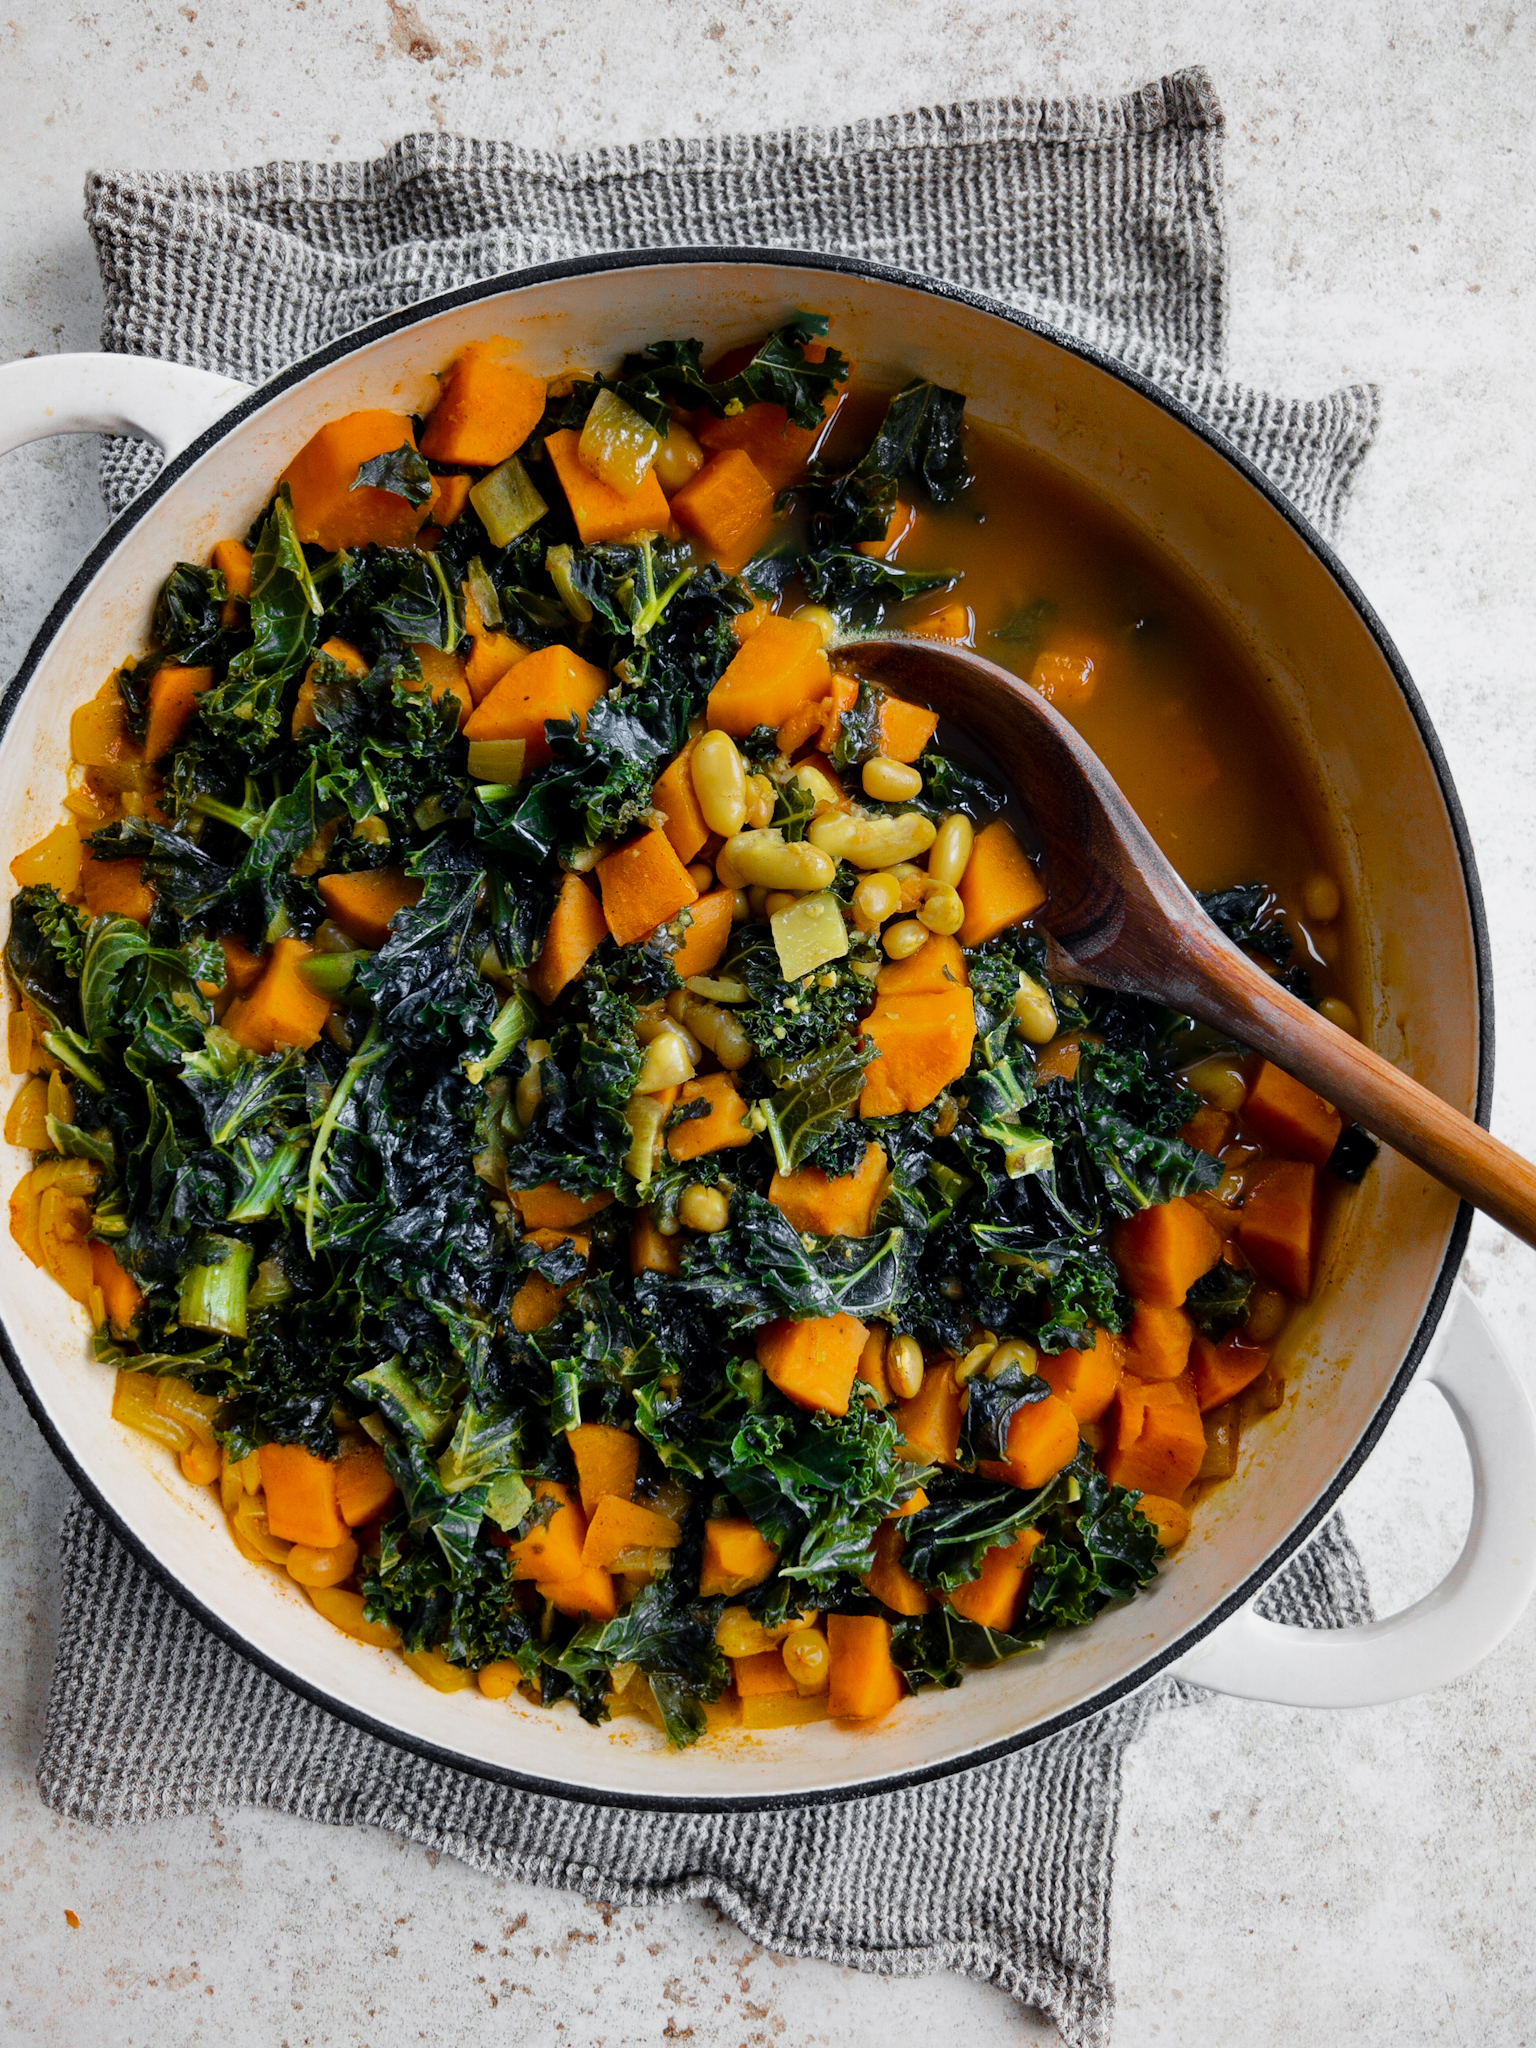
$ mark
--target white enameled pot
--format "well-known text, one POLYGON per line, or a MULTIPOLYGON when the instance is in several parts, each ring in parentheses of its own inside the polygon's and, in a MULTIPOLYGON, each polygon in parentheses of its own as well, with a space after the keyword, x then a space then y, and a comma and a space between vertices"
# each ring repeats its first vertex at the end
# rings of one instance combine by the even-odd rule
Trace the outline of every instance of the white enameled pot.
MULTIPOLYGON (((172 1590, 209 1624, 294 1689, 426 1756, 582 1798, 675 1806, 760 1805, 855 1794, 939 1774, 1030 1742, 1172 1670, 1217 1689, 1304 1706, 1365 1705, 1441 1684, 1467 1670, 1515 1623, 1536 1581, 1536 1426, 1520 1385, 1455 1276, 1469 1219, 1449 1194, 1387 1152, 1357 1193, 1337 1207, 1320 1287, 1288 1337, 1286 1405, 1244 1437, 1242 1473, 1203 1506, 1187 1546, 1148 1594, 1034 1655, 969 1677, 959 1691, 924 1694, 868 1729, 828 1723, 779 1733, 726 1735, 678 1755, 634 1719, 594 1730, 570 1713, 429 1690, 392 1655, 360 1646, 328 1627, 296 1587, 238 1556, 211 1497, 184 1484, 169 1456, 110 1421, 111 1376, 90 1359, 82 1313, 0 1237, 0 1308, 5 1356, 31 1410, 82 1489, 172 1590), (1259 1588, 1310 1535, 1367 1454, 1418 1369, 1446 1393, 1469 1444, 1477 1490, 1472 1526, 1459 1562, 1439 1589, 1400 1616, 1362 1629, 1309 1633, 1259 1620, 1249 1605, 1259 1588)), ((58 821, 71 710, 145 640, 155 594, 169 567, 250 526, 286 462, 324 420, 363 405, 422 411, 435 393, 431 375, 470 337, 510 335, 539 374, 605 364, 661 335, 698 334, 712 352, 759 334, 803 306, 831 314, 839 343, 876 384, 925 374, 966 392, 973 415, 1010 431, 1102 498, 1180 569, 1253 656, 1298 760, 1326 806, 1340 870, 1365 932, 1368 1038, 1463 1111, 1484 1112, 1491 1084, 1490 984, 1476 873, 1456 797, 1424 709, 1386 636, 1330 552, 1251 466, 1192 415, 1093 350, 972 294, 856 261, 766 251, 688 250, 603 257, 498 278, 415 306, 330 346, 258 390, 175 365, 108 356, 38 357, 0 369, 0 450, 56 432, 136 432, 162 445, 167 467, 97 545, 49 617, 0 709, 0 868, 58 821)))

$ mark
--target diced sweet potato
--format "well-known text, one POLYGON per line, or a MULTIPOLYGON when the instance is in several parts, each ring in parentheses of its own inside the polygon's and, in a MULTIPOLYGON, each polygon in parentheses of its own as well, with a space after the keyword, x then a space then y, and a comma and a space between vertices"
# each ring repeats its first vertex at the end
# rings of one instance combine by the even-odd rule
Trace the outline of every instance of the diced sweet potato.
POLYGON ((586 1533, 582 1554, 584 1567, 611 1568, 624 1551, 637 1548, 673 1550, 681 1541, 681 1525, 673 1518, 643 1504, 623 1499, 609 1492, 598 1499, 586 1533))
POLYGON ((1205 1434, 1190 1376, 1171 1381, 1143 1381, 1129 1375, 1122 1381, 1112 1415, 1112 1436, 1100 1463, 1111 1483, 1135 1490, 1176 1499, 1194 1480, 1205 1457, 1205 1434))
POLYGON ((383 946, 388 937, 391 920, 400 909, 419 903, 423 888, 422 882, 398 866, 321 876, 316 884, 332 920, 361 947, 376 949, 383 946))
POLYGON ((606 918, 596 896, 583 876, 570 872, 563 876, 559 893, 538 957, 529 973, 530 986, 543 1004, 550 1005, 579 973, 608 932, 606 918))
POLYGON ((832 1717, 866 1720, 878 1719, 899 1703, 906 1693, 905 1683, 891 1656, 891 1626, 885 1619, 875 1616, 834 1614, 828 1617, 827 1630, 831 1659, 828 1707, 832 1717))
POLYGON ((565 1432, 576 1465, 583 1512, 590 1517, 601 1499, 609 1496, 626 1502, 631 1499, 638 1470, 640 1439, 631 1431, 604 1424, 581 1424, 565 1432))
POLYGON ((528 1189, 511 1190, 510 1198, 524 1230, 545 1228, 568 1231, 611 1205, 614 1198, 606 1190, 584 1195, 567 1192, 550 1181, 528 1189))
POLYGON ((720 888, 708 892, 687 908, 691 919, 682 943, 673 957, 673 969, 680 979, 709 974, 722 957, 729 943, 732 927, 735 891, 720 888))
POLYGON ((1176 1198, 1140 1211, 1114 1226, 1111 1237, 1112 1253, 1128 1292, 1138 1301, 1160 1307, 1181 1307, 1191 1285, 1221 1259, 1222 1238, 1199 1209, 1183 1197, 1176 1198))
POLYGON ((556 1285, 537 1272, 531 1272, 521 1284, 510 1305, 510 1316, 514 1329, 523 1334, 530 1334, 548 1327, 558 1319, 568 1296, 576 1284, 574 1280, 556 1285))
POLYGON ((1268 1348, 1244 1342, 1239 1331, 1233 1330, 1217 1344, 1197 1335, 1193 1341, 1191 1365, 1194 1388, 1199 1409, 1204 1413, 1233 1399, 1257 1379, 1268 1367, 1270 1355, 1268 1348))
POLYGON ((957 1460, 958 1439, 962 1417, 962 1396, 949 1363, 928 1366, 918 1393, 896 1404, 895 1417, 902 1438, 916 1451, 935 1463, 953 1467, 957 1460))
POLYGON ((1036 1369, 1058 1397, 1065 1402, 1079 1423, 1097 1421, 1108 1409, 1118 1388, 1127 1353, 1123 1338, 1101 1328, 1094 1330, 1094 1344, 1082 1349, 1067 1349, 1053 1356, 1042 1354, 1036 1369))
POLYGON ((883 692, 879 715, 879 750, 887 758, 910 764, 917 761, 932 739, 938 720, 938 714, 883 692))
POLYGON ((210 667, 189 667, 167 664, 157 670, 150 683, 148 717, 144 753, 147 762, 157 762, 175 747, 194 711, 198 697, 213 685, 215 671, 210 667))
POLYGON ((497 465, 520 448, 544 413, 546 382, 520 369, 512 359, 513 343, 495 336, 467 344, 458 354, 442 382, 441 394, 427 419, 421 443, 422 452, 434 461, 484 467, 497 465))
POLYGON ((260 1446, 260 1466, 268 1526, 274 1538, 322 1549, 336 1548, 349 1534, 338 1504, 336 1464, 319 1458, 302 1445, 269 1443, 260 1446))
POLYGON ((958 935, 961 945, 968 948, 980 945, 1033 914, 1046 900, 1046 887, 1005 820, 997 819, 978 832, 958 890, 966 913, 958 935))
POLYGON ((446 695, 457 701, 457 723, 462 727, 475 708, 477 701, 467 681, 465 665, 459 656, 422 642, 413 644, 412 650, 422 671, 422 679, 419 685, 411 678, 402 678, 401 687, 413 693, 425 690, 436 704, 446 695))
POLYGON ((1104 656, 1102 647, 1096 642, 1080 640, 1072 645, 1043 651, 1036 658, 1029 677, 1030 685, 1066 715, 1086 704, 1093 695, 1103 669, 1104 656))
POLYGON ((698 899, 699 891, 664 833, 652 828, 600 860, 596 869, 606 924, 620 946, 636 943, 698 899))
POLYGON ((742 449, 726 449, 714 455, 671 499, 671 515, 686 534, 714 556, 722 570, 734 576, 767 539, 774 524, 774 490, 742 449))
POLYGON ((426 518, 428 507, 412 505, 405 497, 372 486, 354 487, 360 465, 373 457, 416 445, 409 415, 376 409, 355 412, 325 423, 290 462, 279 480, 289 487, 296 530, 301 541, 312 542, 329 551, 368 545, 408 547, 426 518))
POLYGON ((1177 1378, 1188 1366, 1195 1325, 1183 1308, 1140 1303, 1136 1306, 1128 1336, 1126 1355, 1126 1368, 1144 1380, 1169 1380, 1177 1378))
POLYGON ((236 998, 225 1013, 222 1027, 249 1049, 266 1054, 286 1045, 306 1050, 315 1044, 334 1007, 329 999, 315 991, 299 972, 300 963, 313 956, 314 948, 292 937, 283 937, 266 953, 260 977, 249 992, 236 998))
POLYGON ((1240 1215, 1237 1241, 1250 1264, 1262 1276, 1298 1300, 1309 1300, 1314 1285, 1319 1235, 1317 1168, 1311 1163, 1285 1160, 1272 1163, 1259 1183, 1247 1192, 1240 1215))
POLYGON ((443 476, 434 476, 432 480, 432 494, 428 504, 428 524, 440 529, 450 528, 463 513, 473 481, 467 474, 457 473, 443 476))
POLYGON ((98 859, 86 848, 82 861, 78 889, 81 899, 92 916, 116 915, 146 924, 154 907, 154 889, 143 878, 143 858, 98 859))
POLYGON ((1242 1120, 1271 1151, 1321 1166, 1326 1164, 1343 1129, 1343 1117, 1311 1089, 1269 1061, 1262 1061, 1243 1101, 1242 1120))
POLYGON ((888 1183, 888 1165, 883 1148, 869 1143, 856 1173, 832 1177, 817 1167, 803 1167, 788 1176, 775 1172, 767 1196, 783 1213, 797 1232, 854 1237, 868 1236, 873 1227, 873 1219, 888 1183))
POLYGON ((750 1520, 738 1517, 706 1519, 699 1592, 703 1598, 731 1597, 763 1582, 774 1570, 779 1552, 764 1539, 750 1520))
POLYGON ((797 1692, 797 1688, 787 1669, 782 1654, 776 1649, 730 1659, 737 1692, 743 1699, 797 1692))
POLYGON ((859 1357, 868 1333, 867 1326, 852 1316, 841 1314, 795 1321, 780 1319, 761 1327, 755 1334, 756 1354, 768 1378, 795 1404, 841 1416, 846 1414, 859 1357))
POLYGON ((508 1547, 508 1567, 511 1578, 556 1584, 576 1578, 583 1569, 582 1551, 586 1533, 586 1518, 567 1487, 558 1481, 536 1480, 532 1489, 536 1501, 553 1501, 558 1503, 550 1519, 508 1547))
POLYGON ((696 430, 701 446, 712 455, 735 448, 745 454, 774 493, 801 478, 824 425, 807 429, 790 423, 785 407, 766 402, 747 405, 738 415, 705 418, 696 430))
POLYGON ((722 1149, 738 1148, 750 1143, 755 1134, 746 1123, 747 1107, 729 1073, 719 1072, 688 1081, 680 1088, 678 1107, 701 1101, 709 1105, 708 1114, 676 1124, 666 1135, 667 1151, 676 1162, 691 1160, 722 1149))
POLYGON ((236 936, 225 934, 220 941, 225 969, 225 986, 238 995, 244 995, 254 988, 262 973, 265 962, 262 955, 253 953, 236 936))
POLYGON ((940 993, 905 995, 882 994, 860 1027, 876 1046, 876 1057, 866 1066, 860 1099, 860 1116, 873 1117, 923 1109, 947 1086, 965 1072, 971 1059, 975 1035, 974 1002, 967 987, 940 993))
POLYGON ((830 693, 832 677, 819 627, 812 620, 799 620, 774 614, 767 617, 732 659, 708 696, 707 725, 742 739, 761 724, 779 729, 796 709, 830 693))
POLYGON ((1042 1486, 1075 1457, 1080 1439, 1078 1421, 1069 1403, 1053 1394, 1040 1401, 1029 1403, 1017 1410, 1009 1427, 1006 1461, 983 1460, 980 1468, 985 1475, 1033 1491, 1042 1486))
POLYGON ((582 1616, 590 1620, 605 1621, 614 1619, 618 1610, 617 1594, 611 1575, 601 1567, 587 1566, 571 1579, 558 1582, 536 1581, 536 1590, 560 1612, 573 1616, 582 1616))
POLYGON ((575 720, 583 732, 587 714, 607 689, 607 674, 557 642, 528 655, 508 669, 461 726, 462 735, 469 741, 523 739, 525 746, 525 765, 529 772, 548 765, 551 755, 545 732, 546 722, 575 720))
POLYGON ((475 707, 481 706, 494 688, 515 665, 529 658, 531 651, 505 632, 484 630, 472 636, 471 650, 465 664, 465 678, 475 707))
POLYGON ((674 759, 655 782, 653 789, 653 808, 665 817, 664 831, 680 861, 686 864, 693 861, 704 847, 709 836, 708 827, 699 804, 692 777, 692 745, 691 741, 674 759))
POLYGON ((1185 1143, 1212 1156, 1219 1156, 1231 1139, 1237 1121, 1234 1117, 1207 1104, 1201 1107, 1180 1130, 1179 1136, 1185 1143))
POLYGON ((915 522, 914 506, 898 497, 894 505, 884 533, 879 539, 855 543, 857 552, 879 560, 891 560, 901 542, 911 530, 915 522))
POLYGON ((880 995, 943 994, 954 988, 968 986, 968 974, 963 951, 955 937, 934 935, 905 960, 886 960, 877 971, 876 988, 880 995))
POLYGON ((216 544, 211 553, 211 564, 222 575, 228 597, 248 602, 251 595, 253 557, 250 550, 239 540, 225 539, 216 544))
POLYGON ((629 1262, 631 1274, 637 1276, 643 1272, 652 1271, 674 1277, 681 1273, 680 1240, 678 1236, 669 1237, 661 1234, 647 1213, 642 1214, 629 1233, 629 1262))
POLYGON ((1027 1527, 1007 1544, 997 1545, 985 1552, 978 1577, 958 1588, 947 1597, 950 1606, 967 1619, 989 1629, 1005 1633, 1015 1632, 1028 1589, 1031 1556, 1043 1539, 1039 1531, 1027 1527))
POLYGON ((336 1467, 336 1488, 338 1508, 345 1523, 352 1529, 377 1518, 389 1504, 397 1490, 379 1446, 371 1441, 349 1442, 343 1448, 336 1467))
POLYGON ((579 434, 574 430, 563 430, 547 436, 544 445, 554 466, 583 545, 626 539, 644 532, 665 534, 671 530, 672 514, 653 468, 648 468, 637 490, 625 496, 592 474, 578 458, 579 434))
POLYGON ((891 1518, 881 1523, 876 1532, 873 1545, 874 1565, 863 1581, 867 1590, 884 1605, 903 1617, 928 1613, 933 1605, 932 1599, 900 1562, 906 1546, 898 1518, 891 1518))

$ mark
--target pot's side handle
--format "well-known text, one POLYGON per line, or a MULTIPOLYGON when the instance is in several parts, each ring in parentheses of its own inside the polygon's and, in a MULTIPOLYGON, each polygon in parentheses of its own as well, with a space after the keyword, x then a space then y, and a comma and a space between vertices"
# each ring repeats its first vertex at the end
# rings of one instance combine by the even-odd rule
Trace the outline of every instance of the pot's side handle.
POLYGON ((1246 1607, 1170 1668, 1182 1678, 1219 1692, 1289 1706, 1332 1708, 1382 1704, 1440 1687, 1470 1671, 1515 1626, 1536 1588, 1536 1421, 1528 1395, 1468 1291, 1456 1288, 1438 1347, 1424 1374, 1444 1395, 1468 1445, 1474 1484, 1472 1520, 1462 1551, 1449 1575, 1430 1594, 1388 1619, 1352 1628, 1319 1631, 1274 1623, 1246 1607))
POLYGON ((34 440, 67 433, 118 433, 155 441, 170 460, 252 388, 234 379, 167 361, 107 352, 35 356, 0 365, 0 455, 34 440))

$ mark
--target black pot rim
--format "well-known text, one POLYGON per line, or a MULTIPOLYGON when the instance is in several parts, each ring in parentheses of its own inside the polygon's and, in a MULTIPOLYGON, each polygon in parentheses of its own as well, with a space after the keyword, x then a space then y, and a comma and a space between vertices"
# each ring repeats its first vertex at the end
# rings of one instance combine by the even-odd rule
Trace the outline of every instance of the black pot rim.
MULTIPOLYGON (((608 272, 673 266, 714 267, 750 265, 818 271, 886 284, 961 304, 1026 330, 1108 374, 1168 414, 1236 469, 1315 554, 1369 632, 1400 690, 1433 768, 1456 843, 1473 936, 1480 1023, 1475 1119, 1486 1126, 1492 1097, 1494 1026, 1491 948, 1479 877, 1467 823, 1437 734, 1405 663, 1377 615, 1329 544, 1251 460, 1180 400, 1092 344, 973 289, 857 257, 770 247, 709 246, 612 251, 506 272, 411 304, 339 338, 290 366, 235 405, 169 463, 96 542, 49 612, 0 703, 0 740, 42 659, 88 585, 133 529, 198 458, 274 397, 365 346, 451 311, 532 286, 608 272)), ((121 1518, 58 1434, 0 1321, 0 1352, 35 1423, 77 1488, 115 1535, 183 1607, 227 1645, 289 1690, 364 1732, 433 1763, 564 1802, 647 1811, 722 1813, 787 1810, 887 1794, 957 1774, 1020 1752, 1139 1691, 1250 1600, 1316 1531, 1369 1456, 1411 1382, 1444 1312, 1466 1246, 1473 1210, 1460 1204, 1430 1299, 1402 1365, 1347 1460, 1311 1509, 1240 1585, 1206 1616, 1127 1675, 1039 1725, 939 1761, 843 1786, 780 1794, 674 1797, 586 1787, 488 1763, 395 1728, 315 1687, 251 1644, 201 1601, 121 1518)))

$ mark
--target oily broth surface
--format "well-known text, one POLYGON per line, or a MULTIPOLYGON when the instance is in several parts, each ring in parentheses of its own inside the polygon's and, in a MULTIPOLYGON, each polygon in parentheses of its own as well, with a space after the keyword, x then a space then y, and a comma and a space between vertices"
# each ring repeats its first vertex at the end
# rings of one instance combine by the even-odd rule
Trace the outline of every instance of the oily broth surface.
MULTIPOLYGON (((1061 708, 1094 749, 1185 881, 1199 891, 1259 880, 1276 894, 1319 993, 1354 999, 1346 938, 1348 907, 1332 925, 1309 928, 1302 914, 1303 885, 1320 872, 1340 879, 1321 804, 1266 705, 1259 675, 1179 576, 1104 506, 1001 431, 969 422, 965 442, 975 482, 956 506, 922 509, 898 555, 903 568, 963 570, 953 592, 913 600, 890 615, 898 629, 951 601, 971 608, 976 650, 1026 680, 1039 651, 1093 649, 1100 679, 1086 706, 1061 708), (1031 641, 998 638, 1029 606, 1053 607, 1031 641)), ((864 412, 859 393, 846 411, 864 412)))

